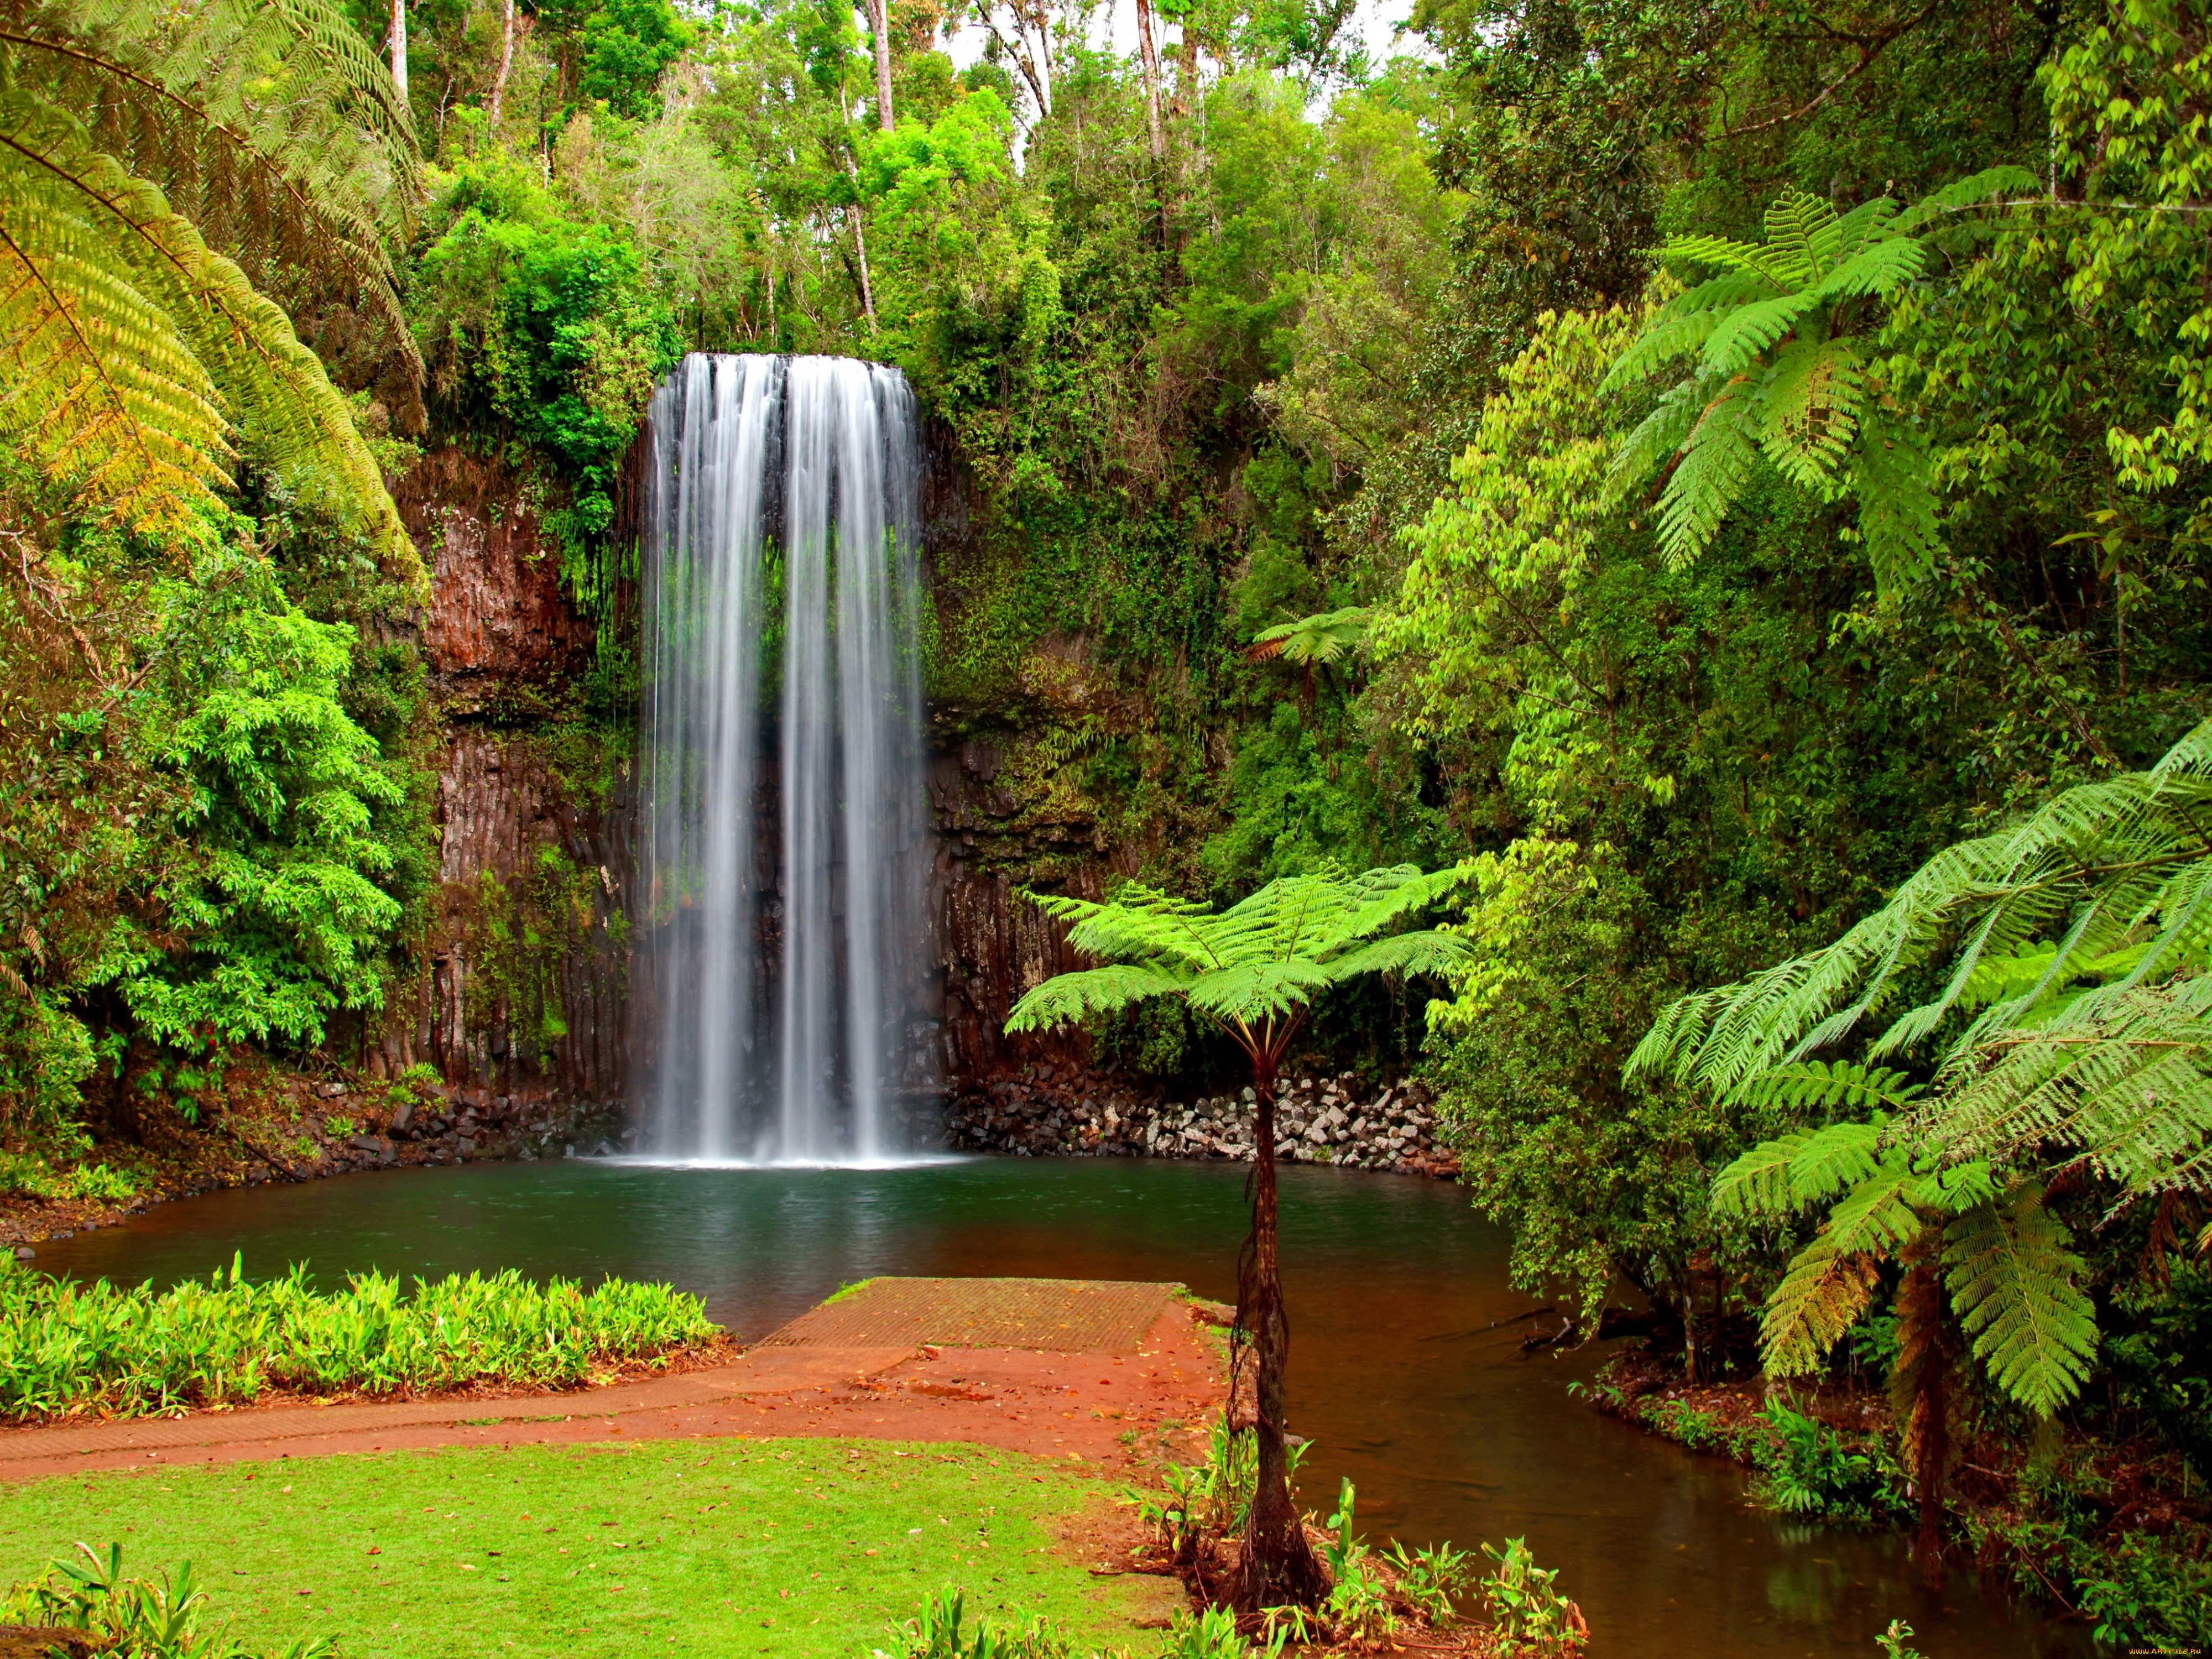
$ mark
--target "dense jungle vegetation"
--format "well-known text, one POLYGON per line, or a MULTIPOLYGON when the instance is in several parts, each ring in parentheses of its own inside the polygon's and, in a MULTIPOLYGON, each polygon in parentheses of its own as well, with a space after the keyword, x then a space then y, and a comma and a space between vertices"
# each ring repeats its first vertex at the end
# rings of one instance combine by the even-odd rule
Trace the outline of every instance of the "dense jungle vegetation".
MULTIPOLYGON (((2212 1591, 2201 1492, 2212 1474, 2206 988, 2212 556, 2212 38, 2200 7, 2144 0, 1422 0, 1388 62, 1362 46, 1350 0, 1139 0, 1128 52, 1082 3, 667 0, 8 0, 0 6, 0 427, 7 441, 0 628, 0 1182, 58 1186, 94 1131, 212 1109, 241 1054, 296 1060, 406 981, 434 875, 431 706, 406 622, 427 581, 386 489, 426 445, 499 449, 531 470, 577 602, 607 625, 566 719, 619 748, 635 720, 619 476, 651 386, 686 349, 836 351, 899 363, 975 477, 975 553, 936 577, 928 681, 942 730, 1013 732, 1012 783, 1138 850, 1152 886, 1215 902, 1316 865, 1457 866, 1466 959, 1452 999, 1427 1009, 1388 984, 1338 993, 1308 1039, 1334 1064, 1423 1068, 1442 1093, 1474 1202, 1511 1228, 1522 1279, 1565 1290, 1587 1325, 1625 1284, 1650 1299, 1692 1379, 1740 1368, 1892 1379, 1899 1434, 1869 1451, 1922 1512, 1931 1559, 1963 1465, 2004 1477, 1968 1522, 1985 1558, 2124 1635, 2201 1637, 2212 1591)), ((1227 1066, 1170 1006, 1100 1026, 1103 1052, 1163 1080, 1227 1066)))

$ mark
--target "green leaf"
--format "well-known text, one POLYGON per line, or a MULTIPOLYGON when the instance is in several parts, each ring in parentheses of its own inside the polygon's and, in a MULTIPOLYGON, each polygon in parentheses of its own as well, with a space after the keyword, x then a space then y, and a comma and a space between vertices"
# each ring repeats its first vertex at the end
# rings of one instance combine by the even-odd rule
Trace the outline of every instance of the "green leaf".
POLYGON ((2083 1265, 2068 1249, 2066 1230, 2046 1212, 2039 1184, 2023 1182, 2001 1201, 1977 1206, 1950 1223, 1945 1231, 1942 1259, 1953 1306, 1972 1341, 1973 1352, 2006 1397, 2045 1418, 2075 1398, 2088 1373, 2097 1341, 2094 1306, 2074 1282, 2083 1265))

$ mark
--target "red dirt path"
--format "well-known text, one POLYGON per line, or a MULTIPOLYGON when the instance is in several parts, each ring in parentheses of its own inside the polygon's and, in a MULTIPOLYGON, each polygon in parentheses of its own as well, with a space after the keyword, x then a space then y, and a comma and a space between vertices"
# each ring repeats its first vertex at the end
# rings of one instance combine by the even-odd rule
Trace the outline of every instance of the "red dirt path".
POLYGON ((732 1436, 822 1436, 922 1442, 969 1442, 1117 1471, 1147 1460, 1164 1423, 1197 1426, 1221 1403, 1224 1366, 1191 1310, 1171 1304, 1133 1351, 1059 1353, 1006 1348, 759 1348, 726 1365, 579 1392, 488 1400, 466 1396, 397 1403, 293 1406, 197 1413, 188 1417, 0 1430, 0 1480, 27 1480, 88 1469, 224 1462, 459 1445, 607 1443, 618 1439, 732 1436))

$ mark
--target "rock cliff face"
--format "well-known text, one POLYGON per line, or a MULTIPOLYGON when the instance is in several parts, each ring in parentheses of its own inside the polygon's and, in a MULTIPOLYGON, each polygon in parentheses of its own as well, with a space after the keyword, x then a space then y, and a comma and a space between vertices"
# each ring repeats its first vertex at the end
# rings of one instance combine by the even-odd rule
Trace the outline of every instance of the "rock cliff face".
POLYGON ((592 661, 593 628, 568 603, 526 481, 502 463, 447 447, 425 455, 395 492, 411 532, 431 558, 434 588, 419 635, 443 729, 438 759, 439 892, 418 976, 391 1009, 365 1060, 371 1074, 391 1074, 428 1063, 448 1082, 517 1102, 550 1097, 619 1100, 628 1088, 626 881, 632 865, 635 767, 570 717, 575 687, 592 661))
MULTIPOLYGON (((593 738, 573 714, 576 690, 593 662, 593 629, 568 602, 526 480, 500 461, 447 448, 424 457, 398 492, 411 531, 433 561, 434 591, 419 631, 444 729, 437 762, 440 892, 419 974, 360 1052, 372 1075, 428 1063, 460 1097, 513 1115, 556 1095, 574 1103, 627 1101, 650 1065, 635 1048, 632 994, 650 997, 649 975, 630 959, 637 805, 631 746, 593 738)), ((1080 637, 1036 641, 1002 701, 990 707, 933 708, 927 786, 936 842, 928 898, 933 995, 920 1040, 932 1040, 951 1137, 962 1144, 1037 1151, 1133 1145, 1121 1125, 1175 1124, 1143 1139, 1148 1151, 1212 1152, 1152 1091, 1101 1072, 1083 1037, 1006 1037, 1001 1028, 1015 1000, 1048 975, 1082 965, 1060 927, 1019 896, 1024 887, 1097 896, 1139 868, 1144 848, 1114 838, 1072 777, 1066 734, 1098 722, 1126 731, 1146 715, 1095 669, 1080 637)), ((941 605, 958 605, 975 566, 977 533, 971 489, 940 447, 926 483, 927 564, 941 605)), ((1329 1155, 1397 1163, 1360 1137, 1338 1136, 1329 1155)))

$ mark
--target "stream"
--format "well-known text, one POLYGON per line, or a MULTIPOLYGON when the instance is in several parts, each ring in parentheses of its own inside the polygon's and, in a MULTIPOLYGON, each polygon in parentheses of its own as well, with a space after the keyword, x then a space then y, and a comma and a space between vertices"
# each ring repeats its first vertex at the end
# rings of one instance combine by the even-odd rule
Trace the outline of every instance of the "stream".
MULTIPOLYGON (((1533 1299, 1508 1286, 1506 1241, 1449 1184, 1293 1165, 1282 1170, 1282 1244, 1291 1322, 1291 1428, 1316 1442, 1301 1479, 1305 1504, 1327 1512, 1343 1475, 1356 1482, 1362 1532, 1417 1543, 1525 1536, 1589 1619, 1592 1659, 1871 1656, 1889 1619, 1905 1618, 1927 1659, 2089 1655, 2094 1650, 2082 1626, 2044 1621, 1956 1571, 1940 1597, 1923 1589, 1899 1535, 1811 1528, 1750 1508, 1742 1470, 1647 1436, 1574 1401, 1567 1385, 1595 1371, 1607 1344, 1553 1357, 1520 1351, 1533 1299)), ((306 1261, 325 1283, 368 1267, 410 1274, 514 1267, 531 1274, 665 1279, 702 1297, 710 1316, 748 1339, 759 1336, 847 1283, 877 1273, 1024 1275, 1182 1280, 1208 1298, 1234 1300, 1235 1257, 1245 1228, 1242 1167, 1147 1161, 981 1158, 884 1170, 687 1170, 585 1161, 397 1170, 225 1192, 161 1206, 125 1226, 40 1247, 39 1266, 61 1274, 165 1284, 227 1267, 235 1249, 256 1277, 306 1261)))

